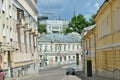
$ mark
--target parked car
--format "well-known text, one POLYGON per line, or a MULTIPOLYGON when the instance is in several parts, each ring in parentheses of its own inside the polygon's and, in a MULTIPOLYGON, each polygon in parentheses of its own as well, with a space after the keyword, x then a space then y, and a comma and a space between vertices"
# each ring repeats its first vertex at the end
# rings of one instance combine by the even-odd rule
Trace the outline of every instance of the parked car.
POLYGON ((0 69, 0 80, 4 80, 5 76, 5 74, 1 68, 0 69))
POLYGON ((67 68, 66 71, 66 75, 71 74, 71 75, 75 75, 75 69, 73 68, 67 68))

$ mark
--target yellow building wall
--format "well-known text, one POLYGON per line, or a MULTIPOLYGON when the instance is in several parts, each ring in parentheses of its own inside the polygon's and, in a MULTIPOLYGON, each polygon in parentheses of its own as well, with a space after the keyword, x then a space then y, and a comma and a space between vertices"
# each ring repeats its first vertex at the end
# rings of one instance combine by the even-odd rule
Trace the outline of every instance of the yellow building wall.
POLYGON ((2 40, 2 14, 0 12, 0 43, 2 40))
POLYGON ((97 41, 97 52, 96 56, 97 62, 97 70, 98 70, 100 75, 110 77, 112 78, 113 77, 117 79, 120 79, 119 77, 120 75, 119 75, 120 73, 116 72, 120 70, 120 36, 119 38, 120 34, 120 25, 119 20, 120 22, 120 15, 119 17, 120 11, 120 0, 110 0, 112 1, 108 0, 111 2, 108 2, 104 3, 104 4, 98 13, 98 14, 95 20, 96 21, 96 25, 97 41), (111 76, 114 74, 116 76, 111 76))

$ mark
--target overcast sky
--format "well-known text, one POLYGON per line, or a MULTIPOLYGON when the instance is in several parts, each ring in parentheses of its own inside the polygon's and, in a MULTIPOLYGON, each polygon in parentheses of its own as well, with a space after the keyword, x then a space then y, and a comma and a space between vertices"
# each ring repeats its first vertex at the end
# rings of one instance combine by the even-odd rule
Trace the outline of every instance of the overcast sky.
POLYGON ((104 0, 37 0, 38 2, 37 7, 39 14, 37 15, 42 16, 40 15, 48 16, 50 20, 51 19, 54 19, 58 17, 59 17, 64 20, 65 19, 71 19, 73 17, 74 13, 77 15, 81 13, 81 15, 82 13, 87 20, 92 16, 92 15, 96 13, 100 6, 103 4, 104 0))

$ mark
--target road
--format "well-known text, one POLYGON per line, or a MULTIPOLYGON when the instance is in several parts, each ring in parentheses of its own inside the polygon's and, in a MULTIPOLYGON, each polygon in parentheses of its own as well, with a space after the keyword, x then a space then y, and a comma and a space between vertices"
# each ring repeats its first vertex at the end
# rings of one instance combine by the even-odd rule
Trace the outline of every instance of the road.
POLYGON ((40 76, 38 77, 40 78, 35 80, 82 80, 74 75, 66 75, 66 68, 70 67, 74 67, 72 68, 76 69, 77 72, 77 70, 82 70, 80 66, 79 65, 79 69, 78 68, 76 65, 77 64, 72 64, 70 65, 62 66, 51 68, 45 70, 41 70, 39 74, 40 76))
MULTIPOLYGON (((54 67, 50 67, 45 69, 41 69, 38 74, 32 75, 24 78, 14 79, 15 80, 82 80, 79 78, 75 75, 66 75, 66 68, 71 67, 75 68, 77 72, 78 68, 76 65, 77 64, 72 64, 70 65, 62 66, 54 67)), ((79 70, 81 70, 81 68, 79 65, 79 70)))

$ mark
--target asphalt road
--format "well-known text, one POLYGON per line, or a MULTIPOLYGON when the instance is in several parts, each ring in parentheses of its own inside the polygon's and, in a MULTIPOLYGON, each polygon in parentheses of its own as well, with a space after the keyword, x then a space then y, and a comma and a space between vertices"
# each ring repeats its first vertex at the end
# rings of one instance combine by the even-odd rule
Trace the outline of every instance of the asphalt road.
MULTIPOLYGON (((61 66, 55 67, 50 67, 45 69, 41 69, 38 74, 33 75, 26 77, 15 79, 13 80, 82 80, 79 78, 75 75, 66 75, 66 68, 71 67, 75 68, 77 72, 78 68, 76 65, 77 64, 72 64, 70 65, 61 66)), ((80 65, 79 67, 79 71, 81 69, 80 65)))
POLYGON ((77 64, 69 64, 71 65, 61 66, 55 67, 46 69, 44 70, 40 70, 39 75, 41 76, 37 77, 39 78, 34 80, 82 80, 79 78, 75 75, 66 75, 66 68, 71 67, 75 69, 77 70, 75 71, 80 70, 81 70, 81 67, 76 65, 77 64), (78 67, 79 67, 79 68, 78 69, 78 67))

